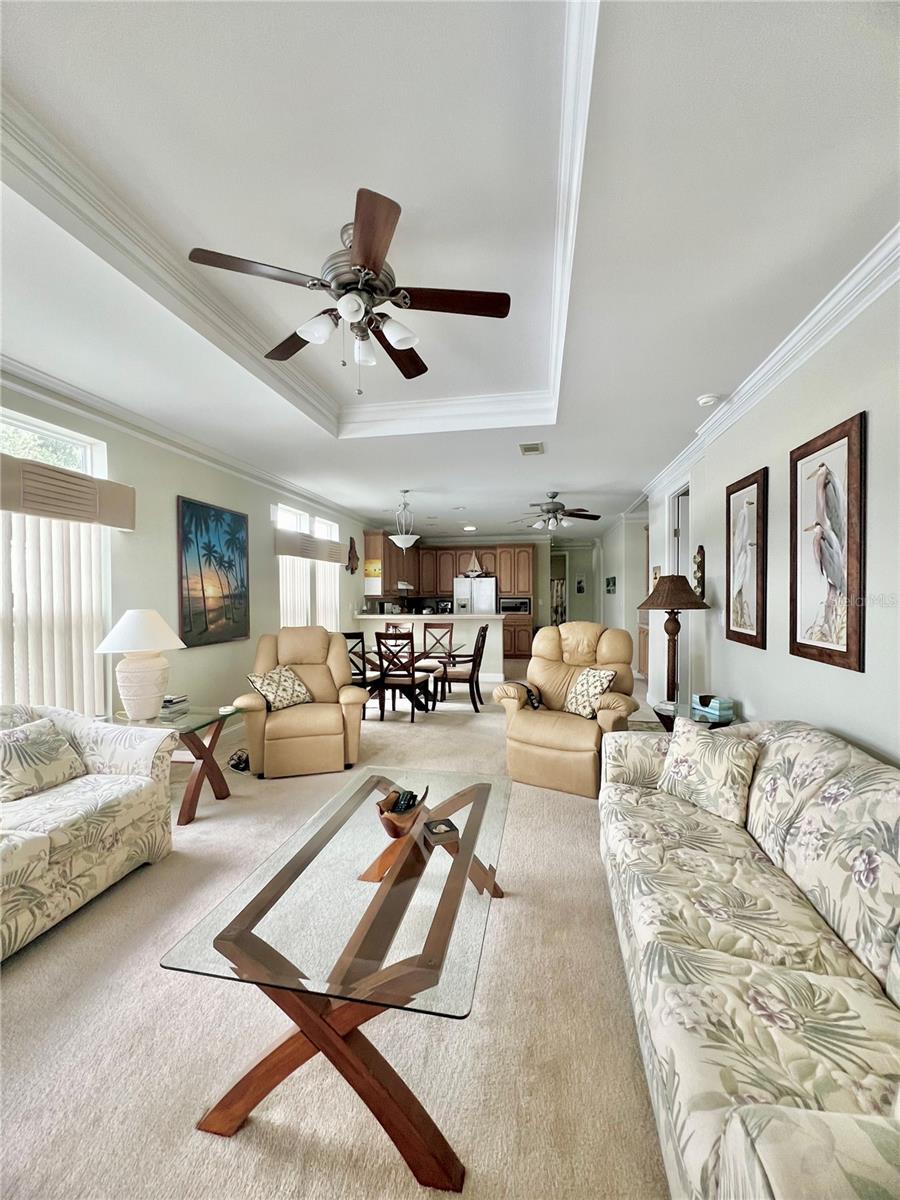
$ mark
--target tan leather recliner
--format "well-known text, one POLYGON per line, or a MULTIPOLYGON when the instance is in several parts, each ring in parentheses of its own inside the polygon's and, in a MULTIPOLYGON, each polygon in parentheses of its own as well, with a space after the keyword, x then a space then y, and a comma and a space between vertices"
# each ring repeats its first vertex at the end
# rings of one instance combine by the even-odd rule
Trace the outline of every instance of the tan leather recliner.
POLYGON ((509 775, 516 781, 594 798, 599 794, 599 756, 602 733, 627 729, 627 717, 640 707, 633 698, 632 639, 627 631, 581 621, 541 628, 535 636, 526 679, 542 703, 540 709, 532 709, 527 703, 525 687, 520 683, 503 683, 493 691, 493 699, 504 706, 507 716, 507 765, 509 775), (596 721, 562 711, 569 688, 586 666, 600 666, 617 671, 611 689, 601 696, 596 721))
POLYGON ((368 691, 351 684, 351 670, 346 640, 341 633, 330 633, 323 627, 283 627, 278 634, 263 634, 258 644, 253 673, 264 674, 279 665, 287 665, 304 681, 315 701, 269 712, 265 700, 258 692, 250 691, 233 701, 244 717, 251 771, 268 778, 338 771, 358 761, 362 707, 370 697, 368 691))

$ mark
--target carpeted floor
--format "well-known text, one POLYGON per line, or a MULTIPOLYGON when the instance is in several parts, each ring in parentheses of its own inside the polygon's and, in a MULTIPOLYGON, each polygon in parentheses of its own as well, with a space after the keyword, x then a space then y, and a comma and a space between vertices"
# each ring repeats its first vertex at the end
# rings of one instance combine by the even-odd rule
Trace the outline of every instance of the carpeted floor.
MULTIPOLYGON (((175 831, 175 850, 164 862, 138 870, 4 964, 2 1003, 4 1199, 19 1200, 393 1200, 426 1196, 359 1099, 326 1062, 313 1060, 278 1088, 233 1139, 218 1138, 193 1128, 201 1113, 252 1060, 291 1026, 270 1002, 248 985, 163 971, 158 965, 161 955, 345 782, 347 774, 265 782, 228 772, 232 797, 216 802, 207 788, 195 824, 175 831)), ((428 1108, 467 1168, 464 1195, 474 1200, 541 1200, 546 1197, 654 1200, 667 1194, 599 853, 596 802, 514 784, 498 875, 507 897, 493 904, 472 1016, 460 1022, 404 1012, 384 1013, 364 1029, 428 1108)), ((407 710, 363 726, 364 762, 504 773, 503 716, 491 703, 479 717, 456 695, 436 714, 409 724, 407 710)), ((172 795, 179 798, 187 767, 175 767, 172 795)), ((241 742, 238 724, 222 745, 223 756, 241 742)))

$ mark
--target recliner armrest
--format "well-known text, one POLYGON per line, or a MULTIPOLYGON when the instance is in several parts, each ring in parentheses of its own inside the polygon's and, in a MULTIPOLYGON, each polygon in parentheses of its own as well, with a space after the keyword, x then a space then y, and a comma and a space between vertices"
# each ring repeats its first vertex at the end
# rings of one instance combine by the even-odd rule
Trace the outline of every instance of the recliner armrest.
POLYGON ((351 684, 340 687, 338 699, 342 707, 350 705, 365 705, 370 698, 368 690, 351 684))
POLYGON ((607 691, 600 696, 598 703, 598 713, 603 710, 613 710, 626 717, 637 711, 640 705, 632 696, 617 692, 607 691))
MULTIPOLYGON (((510 702, 507 712, 515 711, 525 706, 527 702, 527 689, 525 683, 508 681, 493 688, 493 700, 506 706, 505 702, 510 702)), ((539 689, 532 688, 536 693, 539 689)))
POLYGON ((257 692, 249 692, 238 697, 233 701, 235 708, 243 712, 262 711, 266 711, 266 702, 263 696, 257 692))

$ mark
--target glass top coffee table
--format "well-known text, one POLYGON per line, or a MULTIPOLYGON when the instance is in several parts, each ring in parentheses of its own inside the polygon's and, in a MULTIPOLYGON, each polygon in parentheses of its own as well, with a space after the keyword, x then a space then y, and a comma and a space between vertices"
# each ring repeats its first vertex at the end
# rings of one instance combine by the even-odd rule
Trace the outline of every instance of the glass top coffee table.
POLYGON ((254 1107, 282 1080, 317 1053, 323 1053, 362 1098, 424 1186, 461 1191, 465 1169, 419 1101, 357 1027, 390 1007, 464 1019, 471 1009, 491 899, 504 896, 495 878, 509 793, 507 778, 369 766, 359 774, 163 957, 162 967, 254 984, 292 1019, 298 1028, 243 1075, 200 1121, 197 1128, 226 1136, 236 1133, 254 1107), (382 827, 376 803, 396 787, 421 794, 429 792, 408 834, 392 840, 382 827), (450 820, 459 829, 456 840, 434 845, 424 822, 450 820))
MULTIPOLYGON (((190 824, 194 820, 203 783, 208 780, 217 799, 224 799, 230 796, 230 791, 220 767, 214 757, 214 752, 224 725, 231 717, 240 715, 236 708, 222 714, 218 709, 191 706, 186 710, 171 714, 162 711, 158 717, 148 720, 131 720, 123 713, 112 713, 100 718, 116 725, 171 729, 175 732, 194 760, 194 764, 184 792, 177 820, 179 826, 190 824)), ((186 757, 178 760, 176 751, 172 761, 191 761, 186 757)))

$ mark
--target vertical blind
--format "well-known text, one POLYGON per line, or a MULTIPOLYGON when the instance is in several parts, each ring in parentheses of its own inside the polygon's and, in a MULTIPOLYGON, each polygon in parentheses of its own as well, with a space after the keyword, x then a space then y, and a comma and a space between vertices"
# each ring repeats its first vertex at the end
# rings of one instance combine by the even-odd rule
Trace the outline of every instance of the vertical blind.
MULTIPOLYGON (((341 567, 339 563, 315 561, 316 623, 335 633, 340 630, 340 577, 341 567)), ((339 528, 337 524, 320 518, 314 518, 313 536, 334 541, 339 541, 339 528)))
POLYGON ((91 715, 105 712, 105 663, 94 651, 104 635, 104 605, 108 531, 97 525, 45 518, 4 511, 0 515, 0 620, 3 632, 0 641, 0 703, 53 704, 91 715))

